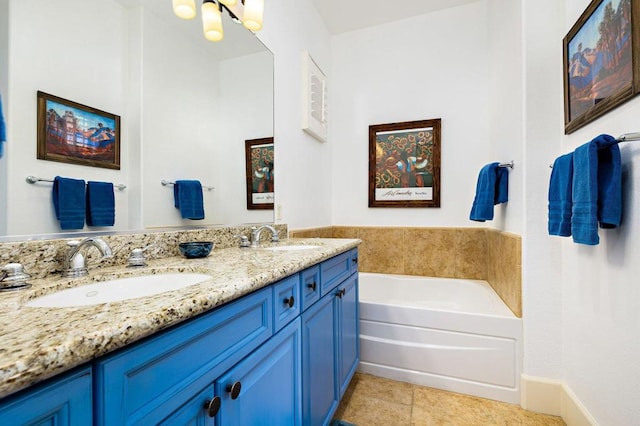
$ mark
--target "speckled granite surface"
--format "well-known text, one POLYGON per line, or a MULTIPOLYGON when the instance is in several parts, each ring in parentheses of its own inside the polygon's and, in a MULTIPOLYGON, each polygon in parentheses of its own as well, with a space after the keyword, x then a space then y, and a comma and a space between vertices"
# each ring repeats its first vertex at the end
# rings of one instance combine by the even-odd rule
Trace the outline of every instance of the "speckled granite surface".
POLYGON ((124 267, 124 261, 118 265, 91 270, 89 277, 66 279, 56 275, 48 275, 31 280, 32 288, 17 292, 0 293, 0 398, 44 379, 48 378, 180 322, 263 287, 314 264, 357 246, 361 240, 353 239, 291 239, 270 245, 309 244, 321 246, 317 249, 289 251, 271 251, 259 249, 215 248, 208 258, 190 260, 176 256, 150 260, 147 266, 139 269, 124 267), (119 277, 177 271, 211 274, 210 280, 181 289, 149 297, 84 307, 60 308, 34 308, 23 306, 26 302, 36 297, 56 290, 119 277))

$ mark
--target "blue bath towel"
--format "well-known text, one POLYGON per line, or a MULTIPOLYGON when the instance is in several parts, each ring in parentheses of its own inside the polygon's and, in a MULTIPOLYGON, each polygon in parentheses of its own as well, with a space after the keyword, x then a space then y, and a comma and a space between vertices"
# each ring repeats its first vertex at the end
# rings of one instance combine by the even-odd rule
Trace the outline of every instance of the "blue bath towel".
POLYGON ((4 157, 3 156, 4 143, 6 140, 6 127, 3 113, 2 104, 2 99, 0 95, 0 158, 4 157))
POLYGON ((174 206, 180 210, 181 217, 185 219, 198 220, 204 219, 203 197, 202 186, 199 180, 176 180, 174 187, 174 206))
POLYGON ((485 165, 480 171, 477 182, 476 192, 470 215, 470 219, 476 221, 481 221, 492 220, 494 215, 493 205, 508 202, 508 169, 499 167, 499 163, 496 162, 485 165))
POLYGON ((572 197, 573 161, 573 153, 569 153, 557 158, 554 162, 550 180, 548 195, 548 231, 549 235, 563 236, 566 237, 571 235, 572 197))
POLYGON ((115 223, 115 205, 114 188, 112 182, 100 182, 88 181, 86 191, 86 221, 88 226, 113 226, 115 223))
POLYGON ((52 193, 53 197, 53 201, 56 217, 60 222, 61 230, 81 229, 84 227, 85 215, 85 181, 56 176, 54 180, 52 193))
POLYGON ((573 160, 574 171, 572 184, 573 188, 572 233, 574 242, 589 245, 595 245, 599 243, 598 228, 598 221, 602 228, 614 228, 620 225, 622 207, 621 176, 621 158, 616 139, 609 135, 600 135, 588 143, 579 147, 574 151, 573 160))

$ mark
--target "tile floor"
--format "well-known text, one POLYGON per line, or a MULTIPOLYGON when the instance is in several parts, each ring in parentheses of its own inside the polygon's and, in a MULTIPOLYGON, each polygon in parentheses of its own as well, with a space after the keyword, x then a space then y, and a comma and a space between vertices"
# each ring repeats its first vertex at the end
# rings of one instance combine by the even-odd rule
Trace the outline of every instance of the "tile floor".
POLYGON ((515 405, 399 382, 364 374, 356 373, 334 417, 358 426, 400 426, 404 425, 419 426, 443 426, 447 425, 464 426, 481 426, 498 425, 507 426, 524 425, 528 426, 551 425, 566 425, 560 417, 539 414, 527 411, 515 405))

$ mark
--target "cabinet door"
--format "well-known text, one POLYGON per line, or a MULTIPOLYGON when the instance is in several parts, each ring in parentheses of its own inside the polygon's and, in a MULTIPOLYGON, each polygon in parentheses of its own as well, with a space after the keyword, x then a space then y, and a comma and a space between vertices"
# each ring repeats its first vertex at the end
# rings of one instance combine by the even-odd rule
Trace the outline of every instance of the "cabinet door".
POLYGON ((0 405, 0 425, 46 425, 69 426, 73 425, 82 426, 92 424, 92 385, 91 368, 87 367, 77 372, 69 374, 28 391, 2 401, 0 405))
POLYGON ((303 424, 312 426, 327 424, 337 407, 339 399, 336 382, 337 372, 336 356, 337 350, 337 341, 335 337, 335 317, 334 310, 337 305, 337 295, 329 294, 321 299, 302 314, 302 336, 303 346, 302 353, 303 375, 303 424))
POLYGON ((357 368, 359 361, 359 320, 358 297, 358 275, 354 274, 336 288, 340 293, 337 312, 338 316, 337 322, 338 328, 339 350, 338 354, 339 372, 339 394, 342 398, 351 379, 357 368))
POLYGON ((204 407, 206 402, 212 398, 214 392, 212 384, 198 394, 168 417, 158 424, 164 426, 171 426, 175 425, 188 426, 212 426, 214 423, 214 419, 208 416, 204 407))
POLYGON ((215 383, 216 395, 221 397, 221 407, 216 420, 216 424, 225 426, 234 425, 244 426, 301 425, 300 320, 298 318, 285 327, 277 334, 221 377, 215 383))

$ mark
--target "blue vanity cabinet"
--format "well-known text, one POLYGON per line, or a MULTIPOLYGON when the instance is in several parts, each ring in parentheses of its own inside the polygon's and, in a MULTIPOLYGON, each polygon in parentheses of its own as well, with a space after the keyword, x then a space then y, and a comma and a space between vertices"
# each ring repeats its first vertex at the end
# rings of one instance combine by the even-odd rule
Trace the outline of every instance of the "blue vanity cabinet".
MULTIPOLYGON (((329 265, 322 264, 321 280, 325 279, 324 270, 330 270, 330 279, 334 281, 330 286, 331 291, 327 293, 317 302, 303 313, 302 317, 303 409, 303 425, 325 425, 329 423, 359 363, 359 323, 357 262, 353 265, 352 259, 357 257, 357 250, 342 254, 339 262, 335 262, 335 258, 329 260, 329 265), (336 275, 344 279, 335 282, 336 275), (345 279, 345 267, 348 272, 345 279)), ((323 288, 327 288, 323 282, 323 288)))
MULTIPOLYGON (((156 424, 190 407, 193 396, 199 393, 212 384, 214 380, 272 336, 273 306, 272 288, 267 287, 129 347, 95 361, 96 388, 96 424, 103 425, 156 424)), ((199 404, 204 413, 204 398, 199 404)), ((214 398, 211 391, 209 399, 214 398)))
POLYGON ((349 383, 357 368, 359 361, 359 319, 358 296, 358 275, 354 274, 337 287, 340 294, 334 302, 335 305, 334 310, 337 318, 336 323, 338 330, 337 336, 338 340, 338 353, 337 357, 339 365, 338 372, 338 376, 339 394, 340 398, 344 395, 349 383))
POLYGON ((215 384, 216 393, 221 399, 221 407, 216 421, 217 425, 231 426, 262 425, 281 425, 294 426, 302 424, 300 344, 301 346, 300 318, 298 317, 267 342, 218 379, 215 384))
POLYGON ((80 368, 0 400, 0 425, 34 424, 118 426, 125 425, 192 425, 196 426, 263 425, 321 425, 329 423, 354 372, 359 359, 357 265, 353 260, 358 252, 354 249, 314 265, 291 276, 92 361, 80 368))
POLYGON ((302 301, 301 306, 301 310, 304 311, 319 300, 321 291, 320 286, 320 265, 315 265, 300 272, 301 282, 301 287, 300 292, 302 301))
POLYGON ((338 342, 335 337, 336 329, 336 317, 334 313, 337 296, 330 294, 322 298, 302 314, 302 339, 303 343, 302 352, 303 418, 303 425, 323 425, 329 422, 338 405, 339 400, 338 389, 336 385, 337 369, 336 359, 338 347, 338 342))
POLYGON ((299 316, 301 303, 300 296, 300 273, 296 274, 284 279, 273 285, 274 301, 274 334, 290 321, 299 316))
POLYGON ((348 251, 327 260, 321 263, 321 296, 325 296, 335 287, 352 273, 352 251, 348 251))
POLYGON ((92 401, 92 376, 90 367, 86 367, 79 370, 68 373, 5 399, 0 404, 0 425, 44 425, 48 424, 59 426, 83 426, 91 424, 93 416, 92 401))

